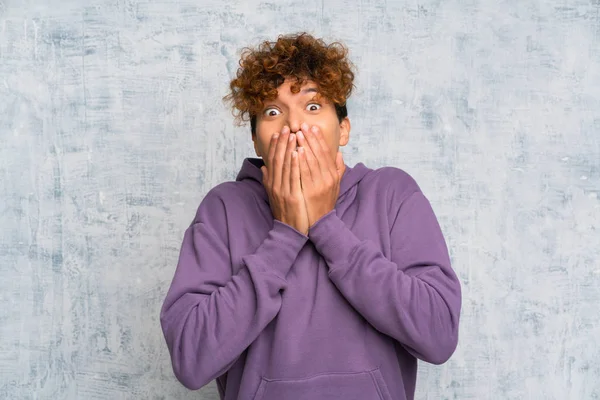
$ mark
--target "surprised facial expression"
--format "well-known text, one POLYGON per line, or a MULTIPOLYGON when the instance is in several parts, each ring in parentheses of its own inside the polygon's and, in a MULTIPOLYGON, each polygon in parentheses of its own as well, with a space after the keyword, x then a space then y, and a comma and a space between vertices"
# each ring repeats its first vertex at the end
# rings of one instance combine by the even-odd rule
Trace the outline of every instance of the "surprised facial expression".
POLYGON ((316 126, 320 129, 321 133, 329 148, 331 157, 334 161, 340 146, 344 146, 348 143, 350 130, 350 120, 346 117, 340 122, 337 116, 334 103, 323 97, 318 96, 318 84, 308 80, 295 95, 290 89, 294 81, 288 80, 278 87, 278 95, 276 99, 265 102, 262 112, 257 115, 256 126, 256 134, 252 137, 257 155, 262 158, 268 163, 267 157, 272 136, 276 133, 281 133, 285 126, 289 127, 290 131, 294 133, 300 130, 302 124, 306 123, 309 127, 316 126))

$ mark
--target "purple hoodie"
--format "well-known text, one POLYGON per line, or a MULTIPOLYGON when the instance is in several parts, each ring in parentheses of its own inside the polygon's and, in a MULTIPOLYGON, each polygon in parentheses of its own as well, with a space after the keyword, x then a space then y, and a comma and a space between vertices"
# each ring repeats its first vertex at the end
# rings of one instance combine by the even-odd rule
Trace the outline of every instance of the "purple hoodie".
POLYGON ((222 400, 399 400, 414 398, 418 359, 439 365, 449 359, 457 345, 461 295, 460 283, 451 267, 447 247, 434 212, 415 181, 404 171, 390 167, 372 170, 361 164, 345 170, 336 207, 311 227, 307 236, 273 218, 263 184, 260 159, 246 159, 235 182, 226 182, 212 189, 201 202, 193 222, 185 233, 177 268, 161 312, 161 322, 176 377, 189 389, 198 389, 216 379, 222 400))

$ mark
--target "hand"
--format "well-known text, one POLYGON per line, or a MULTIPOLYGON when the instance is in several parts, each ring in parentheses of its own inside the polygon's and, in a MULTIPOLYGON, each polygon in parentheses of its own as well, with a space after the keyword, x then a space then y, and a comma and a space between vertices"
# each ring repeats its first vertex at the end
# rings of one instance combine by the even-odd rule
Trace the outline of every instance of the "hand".
POLYGON ((297 131, 300 172, 300 178, 308 215, 309 227, 326 214, 333 210, 338 199, 341 179, 345 168, 341 152, 338 151, 335 160, 331 158, 331 152, 318 127, 314 126, 310 129, 305 122, 301 127, 301 131, 297 131))
POLYGON ((296 135, 290 133, 290 129, 286 125, 280 135, 274 134, 271 140, 266 166, 260 167, 263 174, 263 182, 269 197, 269 202, 274 218, 290 226, 305 235, 308 233, 309 224, 307 211, 301 188, 299 162, 297 151, 296 135))

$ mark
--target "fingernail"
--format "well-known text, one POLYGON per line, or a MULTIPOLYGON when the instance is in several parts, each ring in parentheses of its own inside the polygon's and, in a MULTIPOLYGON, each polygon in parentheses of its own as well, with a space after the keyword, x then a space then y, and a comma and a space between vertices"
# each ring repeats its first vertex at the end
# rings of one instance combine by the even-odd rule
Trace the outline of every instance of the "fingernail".
POLYGON ((301 126, 301 129, 305 131, 308 130, 309 127, 307 123, 303 123, 301 126))
POLYGON ((295 138, 295 134, 290 134, 289 139, 290 142, 294 140, 295 138))
POLYGON ((297 148, 298 153, 299 152, 300 153, 304 153, 304 148, 300 146, 297 148))
POLYGON ((313 126, 311 129, 311 130, 313 133, 317 133, 318 129, 316 126, 313 126))
POLYGON ((273 136, 274 139, 278 139, 279 135, 278 133, 275 133, 273 136))
POLYGON ((303 131, 299 131, 295 134, 299 137, 298 138, 302 140, 303 138, 304 140, 304 136, 302 132, 303 131))

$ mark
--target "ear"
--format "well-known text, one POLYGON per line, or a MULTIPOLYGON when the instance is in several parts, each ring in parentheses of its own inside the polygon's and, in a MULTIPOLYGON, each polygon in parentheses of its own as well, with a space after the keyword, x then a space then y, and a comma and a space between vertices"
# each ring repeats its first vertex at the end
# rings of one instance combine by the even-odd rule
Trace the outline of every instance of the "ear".
POLYGON ((341 121, 340 126, 340 133, 339 146, 346 146, 349 141, 349 137, 351 129, 351 125, 350 120, 347 116, 341 121))

